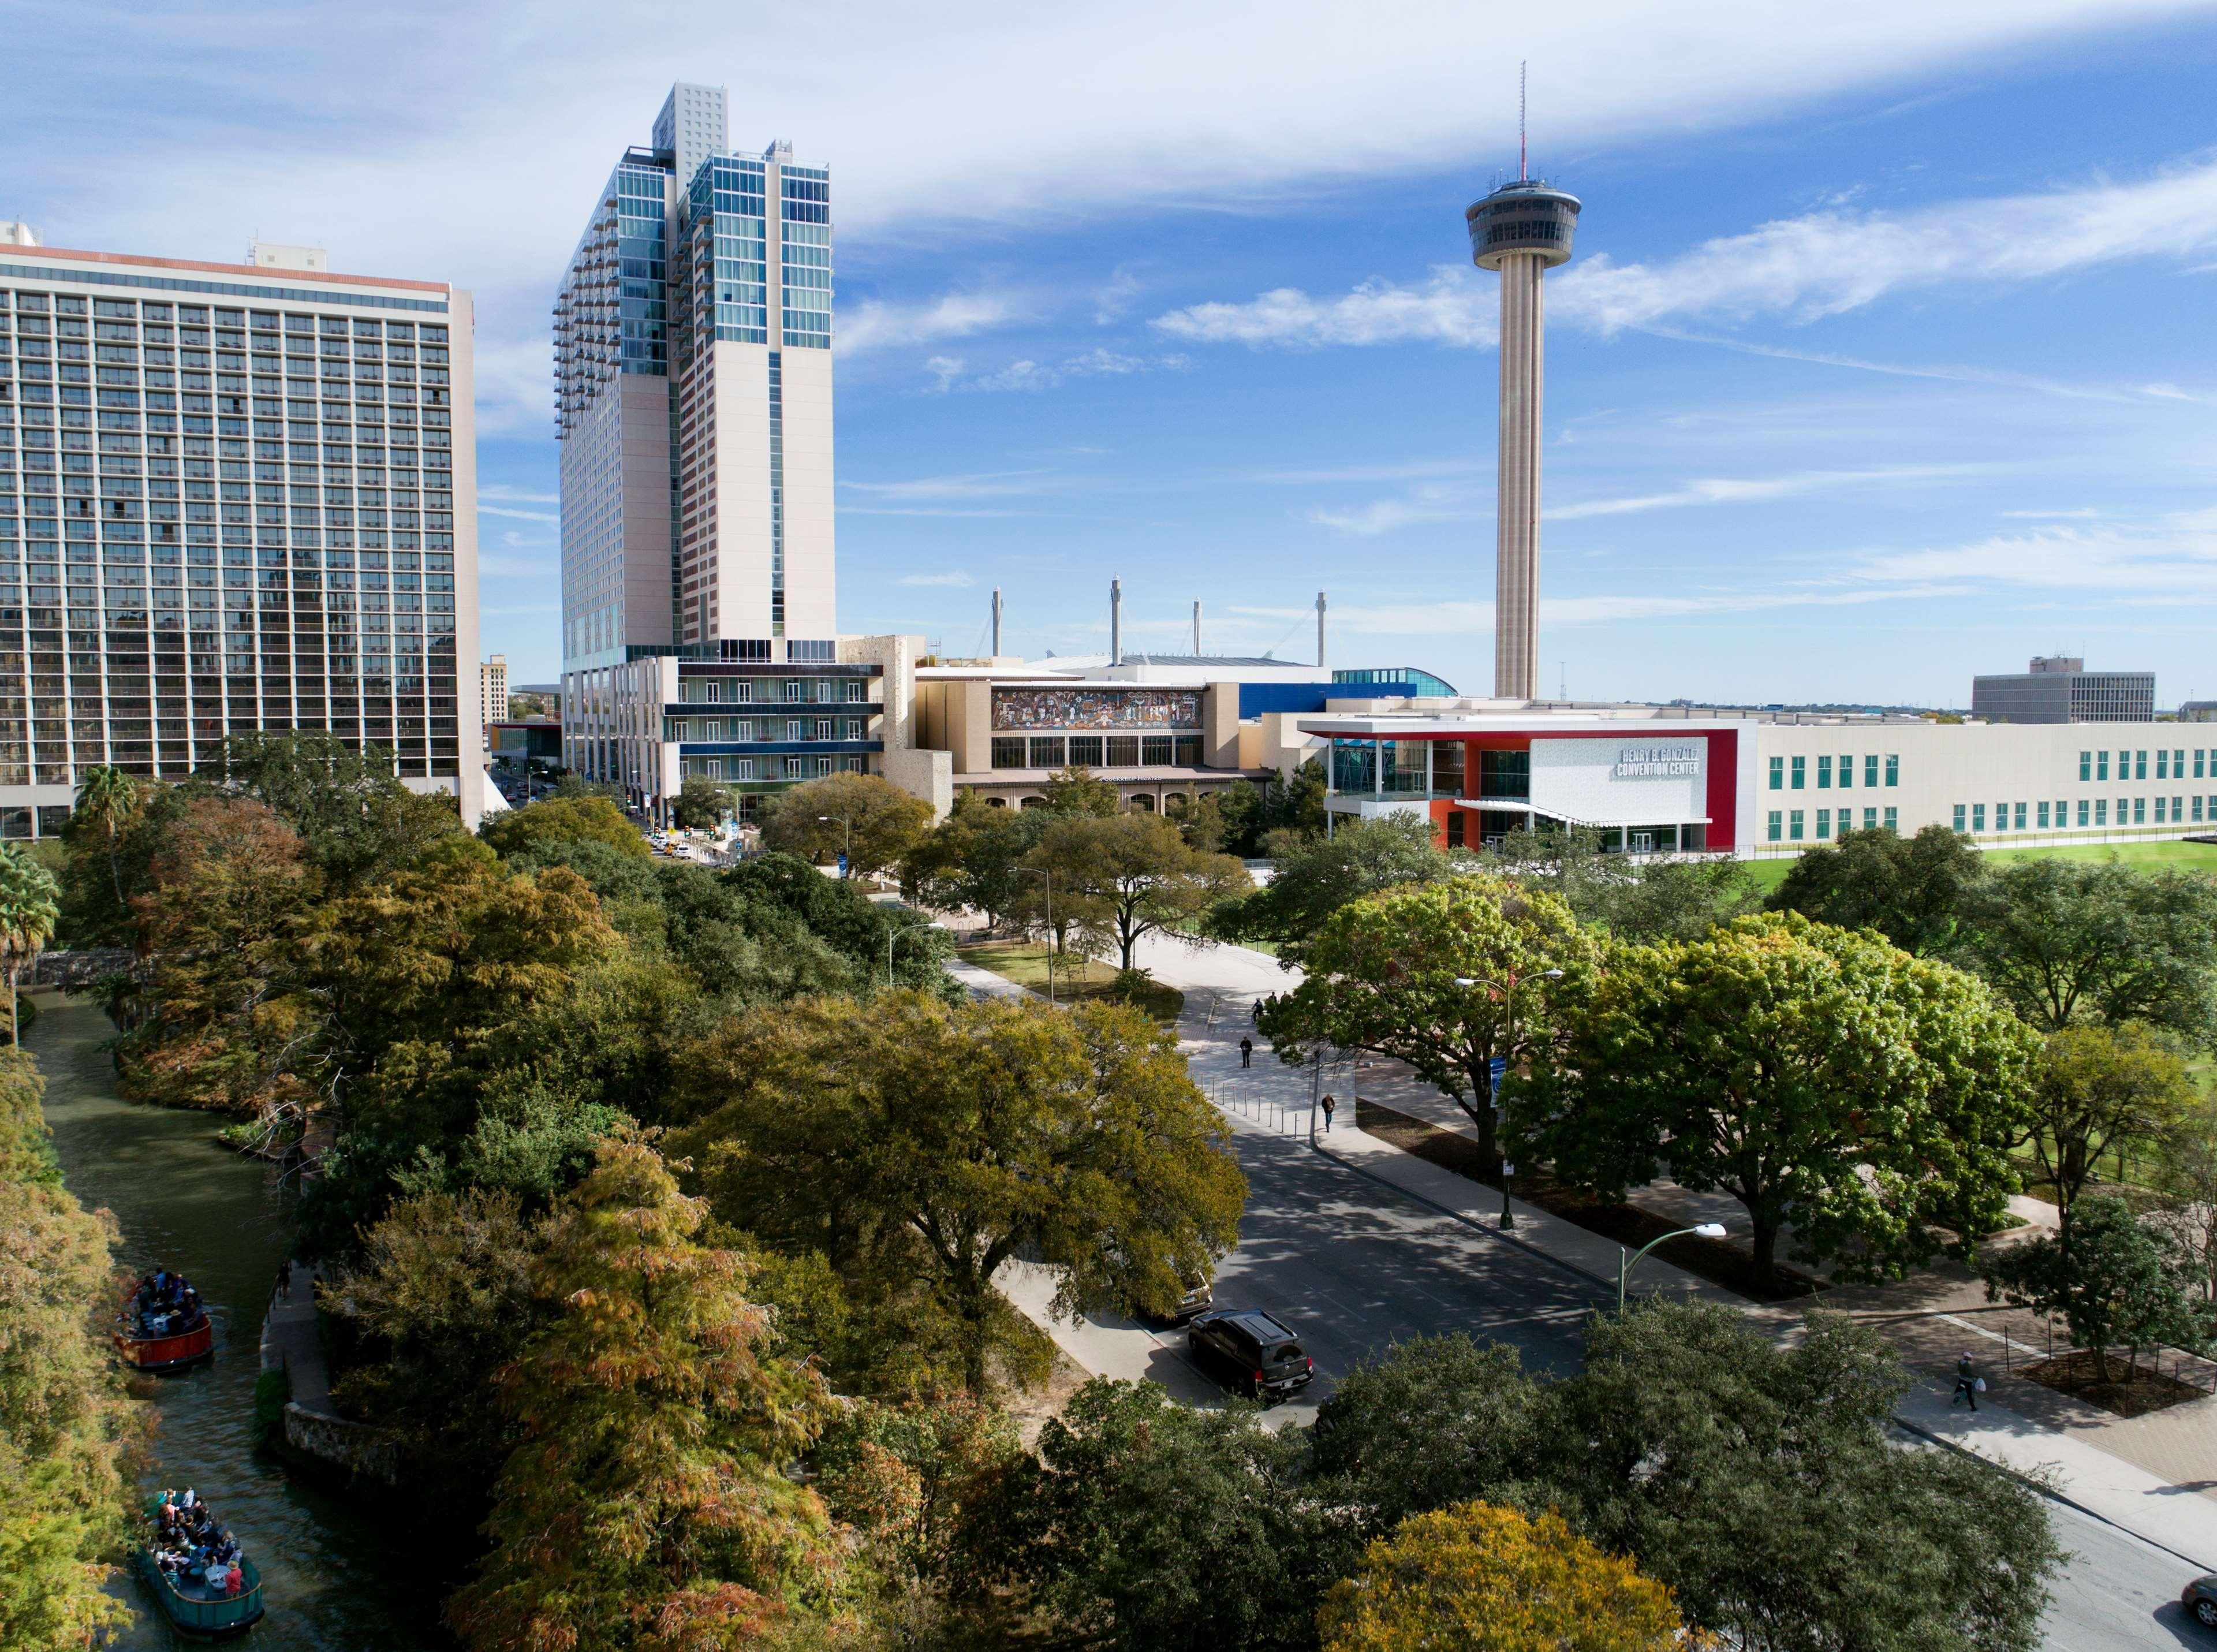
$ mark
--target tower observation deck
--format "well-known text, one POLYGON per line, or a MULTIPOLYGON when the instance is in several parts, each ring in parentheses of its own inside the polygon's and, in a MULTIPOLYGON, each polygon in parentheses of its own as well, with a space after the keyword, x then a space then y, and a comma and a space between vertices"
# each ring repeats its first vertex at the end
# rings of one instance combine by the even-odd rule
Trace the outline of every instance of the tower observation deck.
POLYGON ((1536 619, 1544 357, 1543 271, 1569 262, 1581 202, 1539 179, 1519 178, 1472 204, 1465 212, 1473 263, 1501 275, 1500 364, 1496 613, 1495 696, 1529 700, 1539 696, 1536 619))

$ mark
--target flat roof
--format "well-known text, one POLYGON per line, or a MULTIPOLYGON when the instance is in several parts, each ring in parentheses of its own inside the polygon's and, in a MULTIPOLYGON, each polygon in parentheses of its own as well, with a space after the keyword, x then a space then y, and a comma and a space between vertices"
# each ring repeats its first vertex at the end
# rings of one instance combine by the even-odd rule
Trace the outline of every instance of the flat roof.
POLYGON ((40 246, 9 245, 0 249, 0 259, 24 256, 151 269, 187 270, 251 277, 275 285, 295 285, 301 282, 372 286, 445 294, 453 290, 449 283, 287 269, 281 269, 250 264, 202 262, 40 246))

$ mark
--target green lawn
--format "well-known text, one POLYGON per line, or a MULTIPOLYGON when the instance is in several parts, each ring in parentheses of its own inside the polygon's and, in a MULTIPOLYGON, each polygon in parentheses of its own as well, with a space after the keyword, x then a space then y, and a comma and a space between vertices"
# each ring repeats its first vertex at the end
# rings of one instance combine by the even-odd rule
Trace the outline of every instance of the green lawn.
MULTIPOLYGON (((996 941, 959 946, 956 954, 962 959, 1044 994, 1047 990, 1047 948, 1030 941, 996 941)), ((1114 998, 1115 968, 1107 963, 1065 956, 1055 961, 1053 985, 1056 999, 1061 1003, 1114 998)), ((1183 1009, 1183 996, 1177 989, 1157 983, 1133 1000, 1164 1026, 1175 1025, 1183 1009)))
MULTIPOLYGON (((1992 850, 1985 851, 1989 859, 1998 863, 2036 856, 2098 862, 2114 858, 2124 864, 2149 868, 2177 866, 2217 876, 2217 845, 2171 840, 2136 843, 2081 845, 1992 850)), ((1794 862, 1794 856, 1746 863, 1747 869, 1759 888, 1767 894, 1782 883, 1794 862)))

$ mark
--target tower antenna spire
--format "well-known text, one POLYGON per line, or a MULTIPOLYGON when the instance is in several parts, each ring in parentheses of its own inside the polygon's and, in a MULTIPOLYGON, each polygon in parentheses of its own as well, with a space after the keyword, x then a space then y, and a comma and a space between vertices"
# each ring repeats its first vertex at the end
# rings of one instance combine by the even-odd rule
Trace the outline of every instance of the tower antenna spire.
POLYGON ((1519 108, 1520 127, 1520 182, 1528 181, 1526 132, 1526 90, 1527 62, 1520 60, 1520 91, 1519 108))

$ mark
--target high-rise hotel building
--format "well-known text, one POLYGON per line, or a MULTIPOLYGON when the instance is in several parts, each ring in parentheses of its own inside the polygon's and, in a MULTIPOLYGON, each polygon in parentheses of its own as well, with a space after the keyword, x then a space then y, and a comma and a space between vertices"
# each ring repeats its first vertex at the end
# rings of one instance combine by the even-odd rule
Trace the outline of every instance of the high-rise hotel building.
MULTIPOLYGON (((664 789, 636 754, 663 741, 663 715, 648 686, 660 659, 784 665, 831 664, 835 656, 831 219, 828 170, 797 164, 783 142, 754 156, 728 153, 725 90, 679 84, 657 119, 651 147, 628 149, 610 174, 565 275, 553 311, 561 491, 565 761, 587 777, 621 783, 643 804, 664 789)), ((713 771, 744 794, 801 777, 794 755, 861 758, 867 742, 836 741, 845 751, 794 754, 782 739, 762 742, 745 766, 713 771)))
POLYGON ((0 248, 0 836, 52 835, 65 823, 75 785, 90 767, 111 764, 143 777, 178 779, 213 762, 227 734, 254 730, 329 731, 353 747, 383 747, 411 788, 452 792, 473 825, 484 795, 478 675, 457 665, 478 656, 470 294, 439 283, 325 274, 298 249, 260 248, 239 266, 77 251, 19 243, 0 248))

